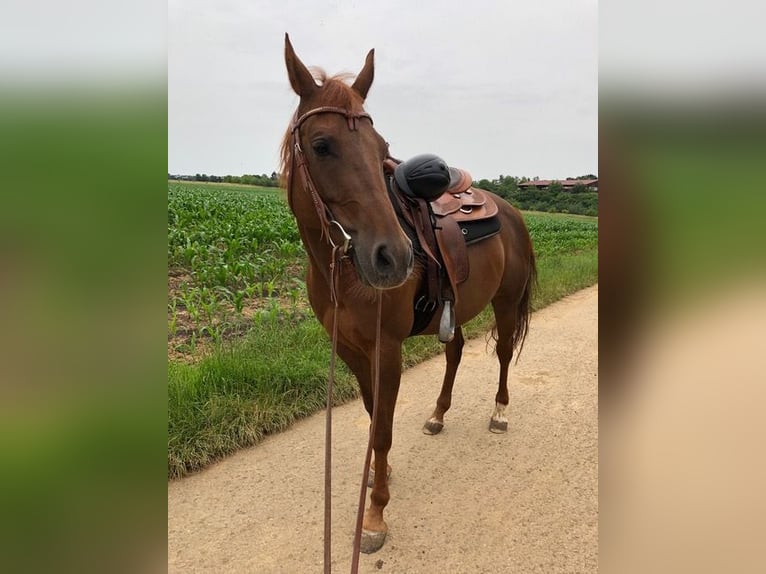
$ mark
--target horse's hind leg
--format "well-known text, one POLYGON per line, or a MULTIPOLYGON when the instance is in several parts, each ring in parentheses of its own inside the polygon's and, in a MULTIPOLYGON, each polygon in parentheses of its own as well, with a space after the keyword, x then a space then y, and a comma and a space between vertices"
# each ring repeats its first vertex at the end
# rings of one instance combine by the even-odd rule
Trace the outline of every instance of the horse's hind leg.
POLYGON ((458 367, 460 363, 461 359, 464 340, 461 327, 457 326, 455 330, 455 336, 446 346, 445 352, 447 365, 440 394, 437 400, 436 407, 431 416, 426 422, 423 428, 424 434, 434 435, 439 433, 443 429, 444 423, 443 418, 446 411, 450 408, 451 404, 452 391, 458 367))
POLYGON ((495 401, 495 408, 490 420, 489 431, 496 433, 507 433, 508 421, 505 412, 509 402, 508 383, 509 366, 513 356, 513 336, 516 326, 516 311, 515 306, 507 297, 497 296, 492 302, 496 320, 497 338, 496 351, 500 366, 499 383, 495 401))

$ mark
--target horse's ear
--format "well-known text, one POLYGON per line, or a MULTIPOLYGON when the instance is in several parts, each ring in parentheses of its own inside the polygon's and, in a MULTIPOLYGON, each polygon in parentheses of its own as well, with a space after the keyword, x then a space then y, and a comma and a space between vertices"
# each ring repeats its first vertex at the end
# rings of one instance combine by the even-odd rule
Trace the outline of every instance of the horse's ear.
POLYGON ((294 91, 301 97, 307 97, 314 93, 318 87, 313 77, 306 67, 296 55, 289 38, 287 32, 285 35, 285 60, 290 83, 294 91))
POLYGON ((363 100, 366 98, 374 78, 374 49, 371 49, 366 58, 364 66, 351 87, 360 94, 363 100))

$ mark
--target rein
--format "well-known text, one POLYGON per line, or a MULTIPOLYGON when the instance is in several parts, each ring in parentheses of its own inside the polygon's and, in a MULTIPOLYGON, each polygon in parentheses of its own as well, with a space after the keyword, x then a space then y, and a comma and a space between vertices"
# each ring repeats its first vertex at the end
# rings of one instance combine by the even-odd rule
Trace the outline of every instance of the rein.
POLYGON ((355 530, 351 570, 351 574, 357 574, 359 562, 364 511, 370 466, 373 441, 377 427, 379 398, 380 376, 380 350, 382 307, 382 295, 378 289, 377 296, 376 337, 373 373, 373 409, 363 470, 355 530))
MULTIPOLYGON (((356 131, 359 118, 373 119, 365 112, 356 113, 342 108, 326 106, 312 109, 293 120, 290 128, 292 135, 292 149, 291 168, 288 178, 288 203, 294 214, 292 198, 292 180, 296 162, 300 173, 304 189, 310 193, 321 227, 320 238, 326 238, 332 249, 330 264, 330 295, 333 306, 333 314, 331 334, 331 352, 327 390, 325 436, 324 517, 324 574, 331 574, 331 538, 332 522, 331 518, 332 446, 332 413, 335 369, 337 352, 338 276, 342 260, 352 247, 351 238, 339 222, 335 220, 330 210, 321 198, 311 177, 303 150, 300 144, 299 128, 307 118, 324 113, 334 113, 342 115, 347 119, 349 130, 356 131), (330 231, 335 226, 342 235, 342 243, 337 244, 333 241, 330 231)), ((380 348, 382 313, 382 294, 377 290, 377 312, 375 350, 373 374, 373 410, 362 477, 353 546, 351 574, 357 574, 358 570, 366 492, 371 461, 373 440, 377 426, 380 373, 380 348)))

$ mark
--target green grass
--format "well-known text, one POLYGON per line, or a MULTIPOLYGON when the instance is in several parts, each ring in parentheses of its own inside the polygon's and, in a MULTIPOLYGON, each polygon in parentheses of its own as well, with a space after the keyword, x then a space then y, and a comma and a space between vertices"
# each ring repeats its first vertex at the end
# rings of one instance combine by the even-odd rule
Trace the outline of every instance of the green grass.
POLYGON ((524 217, 532 237, 537 260, 538 274, 538 286, 533 297, 533 309, 539 309, 573 292, 593 284, 598 280, 598 218, 575 215, 525 213, 524 217))
MULTIPOLYGON (((168 411, 168 472, 170 477, 183 476, 239 448, 256 443, 265 435, 282 430, 296 420, 324 407, 330 349, 323 328, 315 321, 305 321, 295 324, 258 325, 245 337, 218 349, 193 365, 177 362, 169 362, 168 411)), ((336 404, 341 404, 357 395, 356 381, 339 361, 335 387, 336 404)))
MULTIPOLYGON (((168 369, 168 475, 172 478, 184 476, 240 448, 259 442, 265 435, 283 430, 296 420, 324 407, 330 346, 327 335, 307 308, 303 272, 305 255, 298 242, 293 221, 279 190, 256 191, 250 186, 169 183, 169 269, 185 274, 186 282, 169 292, 169 331, 172 317, 183 319, 196 340, 211 340, 205 351, 187 345, 185 360, 170 359, 168 369), (231 318, 237 313, 230 295, 246 289, 241 308, 255 310, 247 319, 240 313, 238 323, 231 318), (275 274, 273 289, 251 289, 253 283, 263 286, 263 262, 275 274), (217 338, 207 327, 224 325, 217 338), (198 325, 193 322, 190 311, 196 306, 198 325)), ((532 303, 536 309, 597 281, 598 219, 556 214, 526 213, 525 218, 533 239, 538 260, 538 285, 532 303)), ((415 337, 404 342, 404 366, 411 366, 444 350, 435 337, 415 337)), ((339 361, 335 403, 339 404, 357 396, 356 381, 339 361)), ((463 328, 467 337, 485 336, 493 321, 490 307, 463 328)), ((169 333, 170 346, 178 339, 169 333)))
POLYGON ((579 253, 566 256, 555 256, 541 259, 538 266, 538 281, 539 287, 533 300, 533 309, 538 310, 574 292, 592 285, 597 281, 598 271, 598 262, 597 251, 579 253))

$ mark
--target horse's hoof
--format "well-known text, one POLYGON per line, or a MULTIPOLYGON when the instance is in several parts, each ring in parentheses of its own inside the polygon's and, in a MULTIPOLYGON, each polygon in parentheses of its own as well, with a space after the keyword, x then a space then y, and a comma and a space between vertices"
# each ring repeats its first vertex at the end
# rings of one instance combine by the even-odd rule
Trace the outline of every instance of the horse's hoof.
POLYGON ((423 429, 424 434, 430 435, 434 435, 438 434, 442 431, 444 427, 444 423, 433 418, 427 421, 424 426, 423 429))
POLYGON ((362 530, 360 552, 368 554, 373 553, 379 550, 384 544, 387 533, 386 531, 374 531, 362 530))
POLYGON ((506 433, 508 429, 508 421, 498 420, 492 418, 489 425, 489 429, 491 432, 499 434, 506 433))

